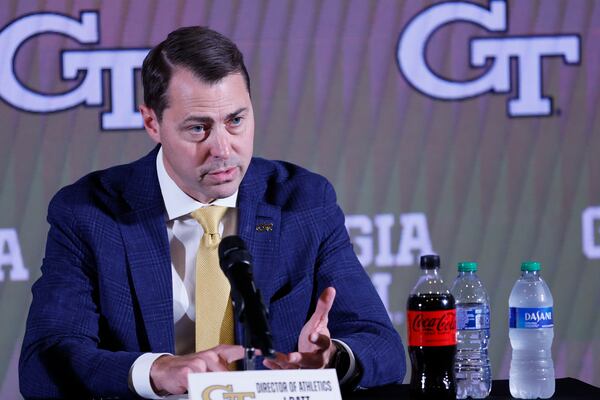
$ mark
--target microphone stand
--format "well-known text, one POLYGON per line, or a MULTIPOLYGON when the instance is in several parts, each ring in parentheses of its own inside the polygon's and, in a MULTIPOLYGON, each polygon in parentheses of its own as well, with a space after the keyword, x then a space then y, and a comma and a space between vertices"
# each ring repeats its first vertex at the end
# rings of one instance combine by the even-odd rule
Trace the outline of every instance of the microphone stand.
POLYGON ((232 297, 235 313, 237 316, 237 320, 243 327, 243 344, 244 350, 243 369, 249 371, 256 370, 256 352, 257 346, 262 352, 262 356, 270 358, 274 357, 275 353, 272 347, 270 333, 265 336, 254 336, 249 319, 251 314, 247 309, 245 302, 236 292, 232 292, 232 297))
POLYGON ((244 371, 251 371, 256 369, 255 362, 255 349, 252 345, 251 340, 251 333, 249 329, 247 324, 244 324, 244 343, 245 341, 244 350, 244 354, 245 354, 243 362, 244 362, 244 371))
POLYGON ((255 356, 256 350, 252 343, 252 334, 250 330, 249 324, 245 323, 247 320, 245 309, 245 304, 242 298, 237 293, 233 292, 232 294, 232 298, 235 314, 237 317, 237 322, 243 326, 243 345, 244 349, 243 368, 244 371, 248 371, 255 370, 255 356))

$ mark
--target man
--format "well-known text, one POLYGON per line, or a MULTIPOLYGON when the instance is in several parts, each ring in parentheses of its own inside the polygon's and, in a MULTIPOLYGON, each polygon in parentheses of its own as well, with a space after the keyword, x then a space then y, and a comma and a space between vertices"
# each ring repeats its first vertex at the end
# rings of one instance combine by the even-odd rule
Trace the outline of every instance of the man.
POLYGON ((332 187, 324 178, 291 164, 252 158, 254 125, 249 78, 240 52, 230 40, 207 28, 193 27, 179 29, 148 53, 143 65, 144 105, 140 107, 146 131, 158 145, 150 154, 135 162, 91 174, 58 192, 49 206, 48 219, 50 227, 41 278, 33 285, 33 297, 20 362, 20 387, 25 398, 146 397, 186 393, 188 372, 225 371, 244 356, 240 326, 225 339, 221 335, 207 347, 198 346, 205 338, 204 329, 214 330, 215 324, 204 321, 213 311, 212 301, 222 301, 224 311, 215 330, 225 332, 230 296, 214 294, 203 300, 195 290, 206 283, 208 273, 199 267, 210 251, 197 244, 214 233, 197 215, 221 208, 216 235, 238 234, 247 244, 254 259, 254 277, 268 307, 276 358, 263 361, 264 368, 336 368, 342 384, 369 387, 403 380, 405 370, 404 349, 374 289, 353 252, 332 187))

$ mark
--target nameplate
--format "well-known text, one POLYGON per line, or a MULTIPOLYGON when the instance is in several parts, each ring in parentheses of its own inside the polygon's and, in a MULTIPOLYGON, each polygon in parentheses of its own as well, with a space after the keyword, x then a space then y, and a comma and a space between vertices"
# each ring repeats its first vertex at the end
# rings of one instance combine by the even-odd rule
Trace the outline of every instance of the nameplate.
POLYGON ((293 370, 267 370, 197 373, 190 374, 188 378, 189 400, 247 400, 251 399, 262 400, 341 400, 341 395, 335 369, 320 369, 316 370, 304 369, 297 369, 293 370))

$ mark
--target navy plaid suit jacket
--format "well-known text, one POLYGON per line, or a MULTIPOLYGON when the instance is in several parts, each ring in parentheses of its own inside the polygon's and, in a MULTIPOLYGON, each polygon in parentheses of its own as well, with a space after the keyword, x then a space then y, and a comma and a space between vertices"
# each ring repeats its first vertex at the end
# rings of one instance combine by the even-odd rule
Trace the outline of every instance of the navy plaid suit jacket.
MULTIPOLYGON (((130 366, 143 352, 174 352, 173 302, 169 246, 165 221, 165 211, 155 168, 158 147, 137 162, 93 173, 58 192, 50 203, 48 214, 50 226, 41 277, 32 287, 33 296, 19 365, 21 393, 27 398, 78 398, 103 397, 126 398, 135 397, 127 385, 130 366)), ((282 352, 295 351, 300 330, 313 311, 319 294, 328 286, 335 286, 337 294, 329 319, 330 334, 349 345, 363 369, 360 386, 369 387, 402 380, 405 373, 405 356, 400 337, 391 325, 385 309, 353 251, 332 186, 322 177, 290 164, 254 158, 240 186, 238 198, 238 232, 253 255, 255 280, 269 309, 275 349, 282 352), (272 230, 256 229, 259 224, 272 224, 272 230)))

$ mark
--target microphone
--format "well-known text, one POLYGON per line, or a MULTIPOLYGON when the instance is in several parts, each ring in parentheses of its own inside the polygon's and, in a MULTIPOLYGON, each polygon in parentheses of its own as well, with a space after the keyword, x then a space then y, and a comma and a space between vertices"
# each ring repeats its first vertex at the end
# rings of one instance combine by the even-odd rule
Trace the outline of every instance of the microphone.
POLYGON ((260 349, 264 357, 275 358, 275 352, 272 345, 272 338, 267 316, 267 312, 262 300, 259 290, 255 286, 252 273, 252 258, 243 240, 238 236, 227 236, 221 240, 218 251, 221 268, 230 282, 232 289, 232 297, 239 320, 246 327, 246 346, 260 349))

